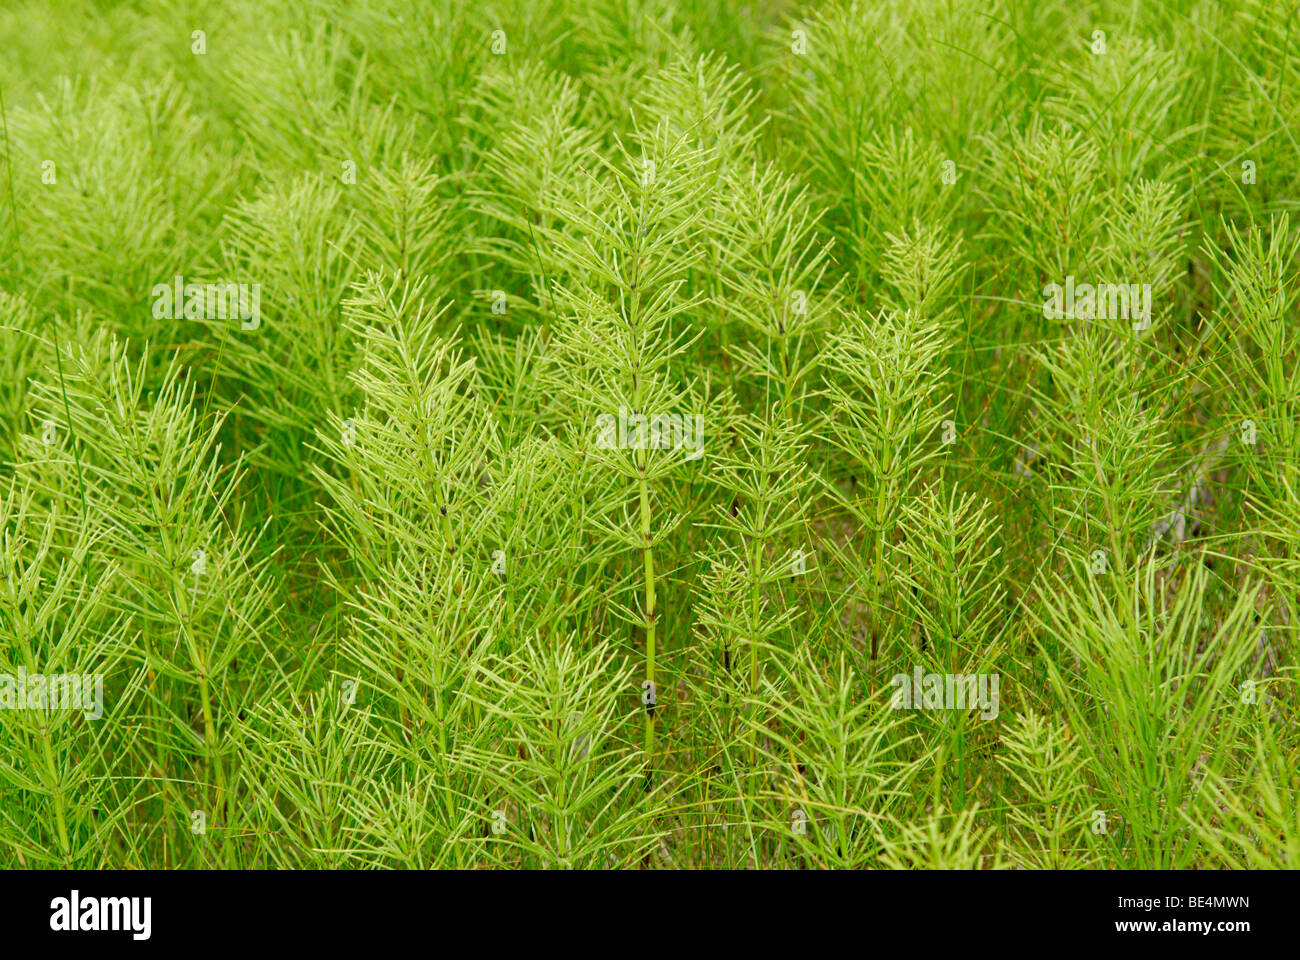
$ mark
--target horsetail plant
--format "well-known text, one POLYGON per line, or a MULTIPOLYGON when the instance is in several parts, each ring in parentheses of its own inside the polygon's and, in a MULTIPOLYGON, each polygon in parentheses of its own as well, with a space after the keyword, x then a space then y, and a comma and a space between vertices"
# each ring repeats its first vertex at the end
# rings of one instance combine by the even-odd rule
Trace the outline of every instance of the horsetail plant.
POLYGON ((0 11, 0 663, 0 866, 12 869, 1247 869, 1296 867, 1297 633, 1300 623, 1299 241, 1292 209, 1300 176, 1295 0, 1094 4, 897 0, 797 3, 225 0, 195 4, 17 0, 0 11))

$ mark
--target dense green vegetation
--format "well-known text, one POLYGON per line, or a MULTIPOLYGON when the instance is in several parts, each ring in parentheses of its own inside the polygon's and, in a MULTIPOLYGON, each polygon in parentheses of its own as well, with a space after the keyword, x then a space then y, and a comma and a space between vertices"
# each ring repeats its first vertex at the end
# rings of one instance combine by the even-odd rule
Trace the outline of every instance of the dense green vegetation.
POLYGON ((0 12, 0 862, 3 867, 1194 868, 1299 867, 1300 352, 1300 10, 1294 0, 736 2, 732 0, 16 0, 0 12), (102 712, 55 695, 32 676, 101 678, 102 712))

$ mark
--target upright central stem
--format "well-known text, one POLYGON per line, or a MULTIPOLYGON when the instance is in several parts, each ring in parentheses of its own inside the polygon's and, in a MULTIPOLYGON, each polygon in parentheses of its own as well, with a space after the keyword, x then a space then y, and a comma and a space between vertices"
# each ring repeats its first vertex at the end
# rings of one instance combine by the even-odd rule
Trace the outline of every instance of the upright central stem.
MULTIPOLYGON (((763 550, 761 542, 756 537, 751 540, 750 573, 750 628, 757 633, 760 596, 760 564, 763 550)), ((758 638, 755 634, 750 639, 750 694, 754 699, 755 708, 757 707, 759 679, 758 638)), ((752 727, 750 731, 750 763, 751 771, 757 771, 758 727, 752 727)))
POLYGON ((883 459, 882 481, 878 487, 878 495, 875 507, 875 522, 872 564, 872 608, 875 624, 871 640, 871 657, 873 661, 878 658, 880 636, 888 623, 883 606, 885 536, 889 510, 894 494, 894 479, 891 472, 891 455, 886 447, 883 459))
MULTIPOLYGON (((655 578, 652 545, 650 499, 650 490, 647 476, 649 456, 648 444, 639 450, 636 457, 640 513, 640 526, 644 571, 644 594, 646 655, 645 664, 644 747, 648 769, 653 755, 657 693, 655 687, 656 615, 655 578)), ((641 291, 637 289, 639 280, 639 262, 633 266, 631 306, 629 328, 635 361, 632 374, 634 411, 649 418, 649 412, 645 408, 645 384, 641 375, 641 291)))
MULTIPOLYGON (((645 474, 648 451, 642 451, 639 459, 641 476, 639 482, 640 506, 640 521, 643 546, 646 632, 645 679, 649 685, 648 690, 654 692, 656 643, 656 600, 653 552, 651 546, 649 487, 645 474)), ((655 704, 653 700, 646 708, 644 743, 648 761, 653 752, 655 719, 654 714, 655 704)))

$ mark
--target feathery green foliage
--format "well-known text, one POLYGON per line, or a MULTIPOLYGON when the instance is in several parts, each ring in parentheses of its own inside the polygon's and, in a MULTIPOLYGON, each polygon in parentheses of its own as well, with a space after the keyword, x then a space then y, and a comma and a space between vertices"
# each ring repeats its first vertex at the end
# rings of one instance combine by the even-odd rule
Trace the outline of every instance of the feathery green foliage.
POLYGON ((1300 44, 1295 0, 1045 3, 497 0, 209 0, 205 3, 17 0, 0 21, 0 866, 11 868, 1296 868, 1300 689, 1300 240, 1292 210, 1300 177, 1300 44))

